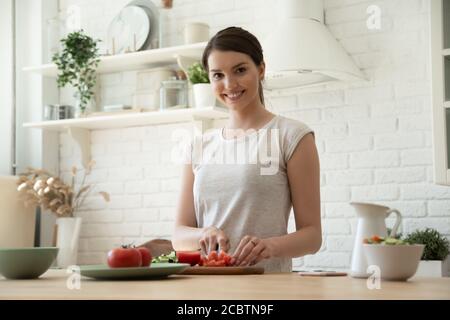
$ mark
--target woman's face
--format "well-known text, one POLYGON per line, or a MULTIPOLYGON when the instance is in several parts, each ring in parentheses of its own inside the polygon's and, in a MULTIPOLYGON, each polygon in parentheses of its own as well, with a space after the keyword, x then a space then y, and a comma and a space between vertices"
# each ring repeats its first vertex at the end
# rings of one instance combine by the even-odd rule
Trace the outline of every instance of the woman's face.
POLYGON ((213 50, 208 57, 209 77, 216 97, 231 109, 242 109, 250 105, 260 103, 258 88, 259 88, 259 82, 264 78, 264 62, 260 66, 256 66, 251 57, 243 53, 231 51, 225 51, 213 50))

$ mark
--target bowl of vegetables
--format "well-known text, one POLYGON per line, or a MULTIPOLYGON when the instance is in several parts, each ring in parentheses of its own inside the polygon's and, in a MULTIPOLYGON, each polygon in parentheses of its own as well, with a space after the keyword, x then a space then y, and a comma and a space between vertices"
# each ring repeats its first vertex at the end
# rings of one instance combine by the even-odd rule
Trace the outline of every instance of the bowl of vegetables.
POLYGON ((425 246, 420 244, 412 244, 406 241, 399 239, 387 237, 381 237, 376 235, 369 238, 364 239, 363 250, 367 259, 368 265, 374 265, 380 267, 380 276, 382 280, 397 281, 406 281, 413 276, 416 272, 425 246))

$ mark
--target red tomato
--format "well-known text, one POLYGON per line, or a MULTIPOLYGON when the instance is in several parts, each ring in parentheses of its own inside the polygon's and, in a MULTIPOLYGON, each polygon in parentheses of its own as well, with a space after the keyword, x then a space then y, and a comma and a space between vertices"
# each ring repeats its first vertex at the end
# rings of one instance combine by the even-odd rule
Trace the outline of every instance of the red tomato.
POLYGON ((140 267, 142 263, 142 258, 140 252, 135 248, 125 247, 120 248, 116 248, 109 251, 107 259, 108 265, 112 268, 138 267, 140 267))
POLYGON ((141 255, 141 259, 142 261, 141 265, 142 267, 146 267, 150 266, 152 258, 150 251, 150 250, 144 247, 138 247, 137 249, 141 255))
POLYGON ((200 263, 201 259, 201 255, 199 251, 180 251, 176 252, 176 255, 179 263, 187 263, 191 265, 192 266, 194 266, 200 263))
POLYGON ((373 237, 372 235, 372 241, 376 243, 380 243, 382 240, 378 235, 374 235, 373 237))

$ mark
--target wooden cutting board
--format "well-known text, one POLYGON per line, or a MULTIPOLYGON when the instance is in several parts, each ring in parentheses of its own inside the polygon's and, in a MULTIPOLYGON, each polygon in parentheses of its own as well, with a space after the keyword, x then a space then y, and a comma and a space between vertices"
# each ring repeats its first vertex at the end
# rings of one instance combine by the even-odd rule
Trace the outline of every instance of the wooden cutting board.
POLYGON ((202 267, 196 266, 194 267, 190 267, 181 272, 181 274, 198 275, 238 275, 259 274, 264 274, 264 267, 202 267))

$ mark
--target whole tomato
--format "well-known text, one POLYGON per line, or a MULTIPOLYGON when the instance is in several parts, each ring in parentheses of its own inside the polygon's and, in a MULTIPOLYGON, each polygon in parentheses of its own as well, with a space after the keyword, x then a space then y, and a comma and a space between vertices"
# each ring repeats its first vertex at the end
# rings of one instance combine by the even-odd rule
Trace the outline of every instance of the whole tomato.
POLYGON ((150 250, 144 247, 139 247, 136 249, 140 252, 142 260, 141 266, 143 267, 147 267, 150 266, 152 258, 150 250))
POLYGON ((112 268, 140 267, 142 264, 142 258, 141 254, 139 250, 135 248, 127 246, 123 246, 120 248, 116 248, 109 251, 107 259, 108 265, 112 268))

